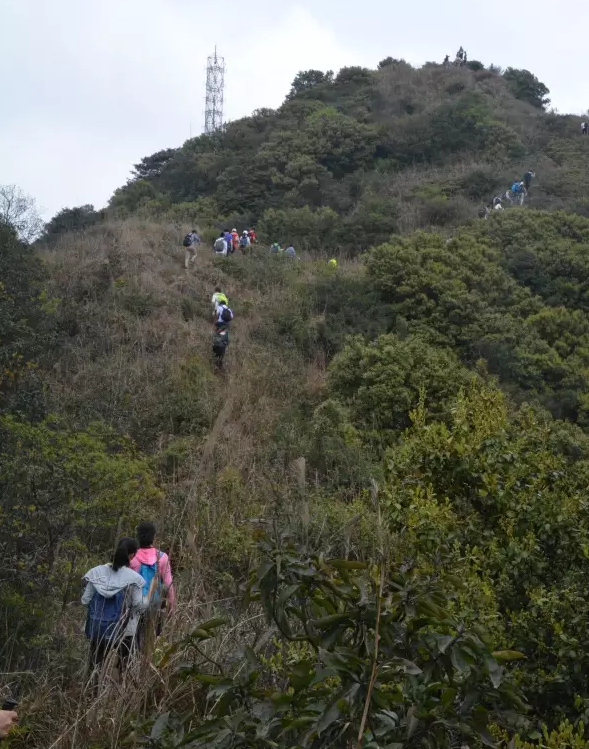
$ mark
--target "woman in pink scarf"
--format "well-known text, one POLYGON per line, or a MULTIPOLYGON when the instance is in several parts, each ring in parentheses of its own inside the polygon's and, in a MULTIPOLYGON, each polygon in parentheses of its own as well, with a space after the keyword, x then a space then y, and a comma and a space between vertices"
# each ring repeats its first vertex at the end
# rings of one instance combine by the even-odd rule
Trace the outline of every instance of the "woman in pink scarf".
MULTIPOLYGON (((166 553, 159 551, 154 545, 156 530, 155 524, 150 521, 141 521, 137 527, 136 533, 139 544, 139 549, 131 561, 130 566, 150 582, 156 576, 156 587, 162 589, 162 608, 171 613, 175 608, 175 592, 169 557, 166 553)), ((148 583, 144 592, 144 597, 153 592, 153 586, 148 583)))

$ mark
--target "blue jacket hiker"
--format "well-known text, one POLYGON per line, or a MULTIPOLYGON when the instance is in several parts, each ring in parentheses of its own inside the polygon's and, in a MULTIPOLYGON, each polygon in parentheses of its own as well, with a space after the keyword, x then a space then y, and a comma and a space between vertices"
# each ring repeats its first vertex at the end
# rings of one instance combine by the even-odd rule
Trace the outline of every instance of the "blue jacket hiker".
POLYGON ((90 656, 89 667, 90 671, 101 667, 109 653, 116 651, 120 668, 124 667, 133 647, 140 614, 147 606, 142 591, 146 580, 128 566, 138 550, 138 543, 133 538, 122 538, 116 550, 112 563, 97 566, 89 570, 83 579, 86 585, 81 601, 88 609, 85 632, 90 644, 90 656))

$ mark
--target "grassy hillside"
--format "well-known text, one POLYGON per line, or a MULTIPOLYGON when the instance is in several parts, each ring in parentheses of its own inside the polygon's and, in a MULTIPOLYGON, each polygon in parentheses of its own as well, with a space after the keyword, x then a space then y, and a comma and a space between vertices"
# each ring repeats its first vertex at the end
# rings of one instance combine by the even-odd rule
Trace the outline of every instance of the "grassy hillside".
POLYGON ((337 248, 354 253, 386 240, 391 233, 403 233, 429 227, 452 227, 475 215, 481 204, 507 188, 529 168, 537 172, 531 204, 538 209, 557 208, 587 214, 585 187, 589 160, 587 139, 581 138, 578 118, 543 112, 540 82, 527 72, 508 69, 504 75, 472 62, 473 70, 429 64, 417 70, 400 61, 384 61, 379 70, 344 68, 335 76, 311 70, 298 75, 283 105, 276 110, 259 110, 249 117, 229 123, 222 133, 190 139, 180 149, 169 149, 142 159, 129 183, 114 194, 110 205, 115 214, 124 215, 137 210, 210 220, 244 226, 256 223, 264 240, 295 241, 301 249, 337 248))
POLYGON ((283 107, 230 124, 225 132, 143 160, 136 180, 118 192, 101 218, 86 206, 56 220, 36 249, 22 245, 8 226, 0 229, 0 519, 2 523, 0 585, 0 661, 5 689, 20 689, 22 722, 9 747, 312 747, 345 747, 568 746, 585 749, 589 539, 586 488, 589 477, 589 308, 589 219, 582 217, 586 147, 573 119, 545 113, 522 74, 384 62, 379 70, 343 69, 336 78, 313 71, 298 76, 283 107), (79 580, 86 570, 108 558, 116 541, 145 516, 155 519, 177 575, 179 605, 148 662, 135 663, 123 684, 106 677, 97 695, 86 685, 79 580), (217 259, 205 248, 187 273, 182 266, 181 237, 196 217, 203 236, 212 237, 221 225, 256 221, 262 238, 293 239, 303 251, 299 261, 269 255, 263 244, 248 255, 217 259), (481 200, 531 166, 538 174, 529 205, 483 221, 473 218, 481 200), (228 294, 235 316, 225 372, 218 373, 211 362, 211 294, 217 284, 228 294), (342 249, 337 270, 326 264, 324 250, 342 249))

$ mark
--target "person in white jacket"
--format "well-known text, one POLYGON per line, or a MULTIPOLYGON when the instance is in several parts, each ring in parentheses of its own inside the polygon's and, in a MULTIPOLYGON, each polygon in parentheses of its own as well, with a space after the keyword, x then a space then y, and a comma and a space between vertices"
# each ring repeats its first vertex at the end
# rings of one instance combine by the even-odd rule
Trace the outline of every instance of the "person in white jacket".
POLYGON ((109 653, 113 651, 117 651, 119 670, 124 668, 133 649, 140 615, 148 606, 143 594, 144 578, 128 566, 138 550, 138 543, 133 538, 122 538, 119 543, 114 555, 112 563, 97 566, 89 570, 82 580, 86 583, 81 603, 89 608, 85 631, 90 643, 90 654, 89 667, 90 671, 101 667, 109 653))

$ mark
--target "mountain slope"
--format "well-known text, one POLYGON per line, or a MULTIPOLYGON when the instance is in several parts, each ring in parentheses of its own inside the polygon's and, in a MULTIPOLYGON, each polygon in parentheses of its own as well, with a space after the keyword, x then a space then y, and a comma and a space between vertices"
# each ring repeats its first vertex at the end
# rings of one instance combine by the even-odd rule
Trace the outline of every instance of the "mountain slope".
MULTIPOLYGON (((491 69, 445 68, 431 63, 416 71, 404 62, 390 61, 376 71, 360 68, 343 68, 336 77, 314 71, 299 74, 285 103, 277 110, 262 110, 226 126, 222 132, 189 140, 181 148, 163 151, 141 160, 130 183, 115 193, 110 205, 119 216, 141 208, 157 215, 172 209, 208 222, 247 225, 257 222, 264 240, 296 241, 301 248, 341 248, 353 253, 387 239, 390 234, 432 226, 454 226, 475 215, 481 204, 507 188, 529 168, 537 172, 531 205, 538 208, 565 208, 583 213, 587 211, 584 188, 589 160, 587 139, 582 139, 576 118, 543 113, 541 102, 523 94, 513 81, 491 69)), ((512 71, 519 83, 532 75, 524 71, 512 71)))

